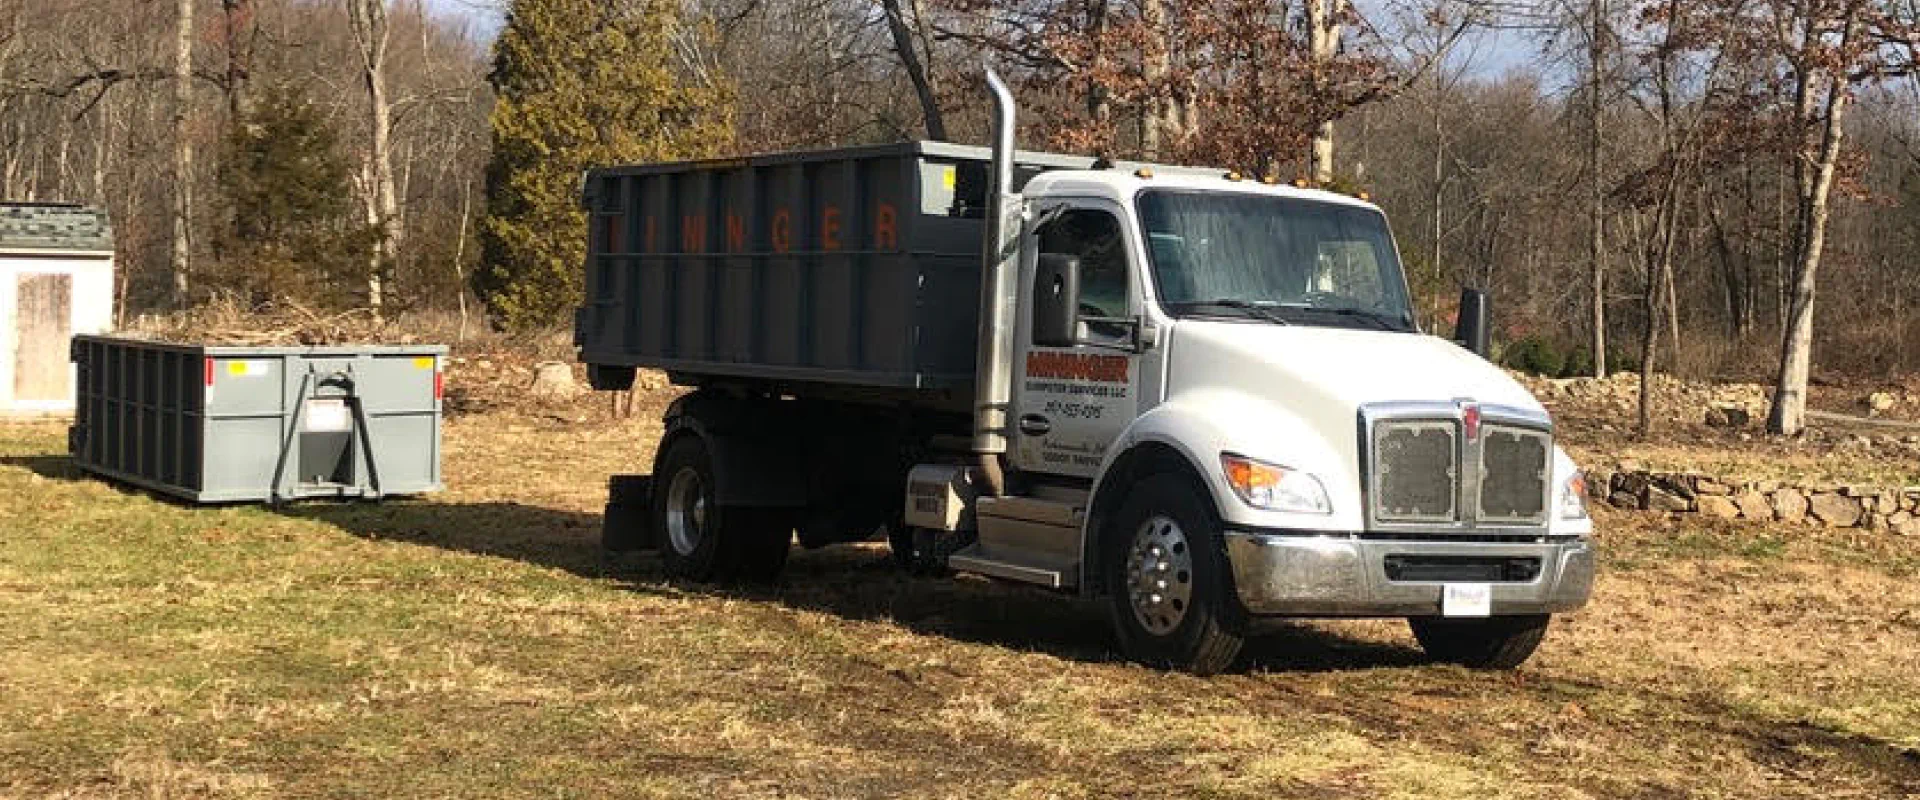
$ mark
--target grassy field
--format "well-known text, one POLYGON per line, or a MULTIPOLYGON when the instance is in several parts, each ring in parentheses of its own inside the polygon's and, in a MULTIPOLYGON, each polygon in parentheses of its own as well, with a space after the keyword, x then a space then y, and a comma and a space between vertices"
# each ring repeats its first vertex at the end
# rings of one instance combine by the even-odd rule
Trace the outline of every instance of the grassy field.
POLYGON ((0 795, 191 797, 555 796, 870 797, 1920 797, 1920 543, 1864 532, 1851 539, 1794 528, 1683 525, 1649 515, 1603 516, 1604 572, 1593 607, 1557 621, 1543 650, 1521 671, 1487 674, 1427 663, 1399 622, 1280 625, 1257 639, 1244 672, 1208 680, 1151 671, 1114 660, 1101 609, 1021 587, 903 577, 874 545, 798 553, 781 587, 734 593, 665 583, 652 556, 609 562, 595 547, 605 474, 645 464, 657 423, 473 416, 449 423, 446 462, 450 491, 426 501, 195 509, 82 478, 64 458, 61 425, 0 425, 0 795))

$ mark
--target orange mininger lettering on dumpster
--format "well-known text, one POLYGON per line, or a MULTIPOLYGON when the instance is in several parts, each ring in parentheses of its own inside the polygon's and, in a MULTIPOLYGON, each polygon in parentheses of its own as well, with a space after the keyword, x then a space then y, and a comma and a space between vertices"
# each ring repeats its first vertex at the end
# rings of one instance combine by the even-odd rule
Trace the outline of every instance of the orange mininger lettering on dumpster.
POLYGON ((1128 381, 1129 361, 1127 357, 1123 356, 1046 351, 1033 351, 1028 354, 1025 371, 1026 377, 1065 380, 1078 380, 1107 383, 1124 383, 1128 381))
MULTIPOLYGON (((679 253, 706 253, 714 243, 732 253, 748 252, 758 226, 732 209, 726 209, 720 219, 722 229, 709 233, 709 216, 702 214, 684 214, 679 216, 679 253), (710 242, 710 235, 718 242, 710 242)), ((868 237, 874 250, 898 250, 900 217, 893 204, 882 201, 873 205, 868 237)), ((838 206, 826 205, 821 210, 817 228, 813 233, 821 250, 827 252, 841 251, 847 244, 848 222, 838 206)), ((785 254, 793 251, 796 244, 795 220, 791 210, 775 207, 765 223, 766 242, 775 253, 785 254)), ((642 252, 657 253, 656 218, 647 214, 641 221, 642 252)), ((602 238, 601 252, 613 252, 622 245, 618 230, 609 226, 602 238)))

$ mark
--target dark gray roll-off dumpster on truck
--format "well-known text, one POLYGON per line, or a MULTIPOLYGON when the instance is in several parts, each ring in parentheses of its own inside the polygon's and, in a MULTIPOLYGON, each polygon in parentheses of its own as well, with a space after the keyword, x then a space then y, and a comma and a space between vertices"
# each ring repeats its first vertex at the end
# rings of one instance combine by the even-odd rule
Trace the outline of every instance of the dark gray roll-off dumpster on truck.
MULTIPOLYGON (((667 572, 682 580, 773 580, 796 537, 809 548, 886 534, 899 562, 918 573, 968 572, 1105 599, 1121 651, 1143 662, 1207 673, 1231 665, 1255 617, 1403 617, 1434 657, 1482 667, 1514 667, 1540 644, 1552 615, 1585 605, 1595 570, 1583 478, 1554 442, 1553 420, 1530 394, 1471 350, 1419 330, 1386 218, 1366 200, 1210 170, 1014 151, 1012 97, 991 73, 996 109, 992 148, 923 143, 591 170, 584 178, 589 247, 575 340, 596 389, 628 388, 638 367, 660 369, 691 391, 671 404, 650 474, 612 478, 605 532, 610 549, 659 549, 667 572)), ((1468 292, 1456 339, 1484 351, 1485 297, 1468 292)))

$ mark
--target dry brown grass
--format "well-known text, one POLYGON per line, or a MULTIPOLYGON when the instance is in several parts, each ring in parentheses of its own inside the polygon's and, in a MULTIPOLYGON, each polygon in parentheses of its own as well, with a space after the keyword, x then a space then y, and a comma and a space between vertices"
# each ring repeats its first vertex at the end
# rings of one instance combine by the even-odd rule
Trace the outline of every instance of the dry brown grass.
POLYGON ((47 423, 0 428, 0 796, 301 796, 1138 797, 1896 797, 1920 795, 1920 708, 1910 690, 1920 666, 1920 547, 1902 540, 1608 514, 1600 519, 1607 566, 1592 608, 1559 620, 1540 654, 1517 673, 1476 673, 1426 662, 1400 624, 1385 621, 1281 624, 1254 641, 1245 671, 1208 680, 1141 669, 1114 658, 1099 607, 980 579, 912 579, 891 568, 877 544, 798 553, 780 587, 736 592, 666 583, 651 555, 609 560, 594 547, 606 474, 645 466, 657 428, 658 394, 636 419, 618 421, 588 411, 454 417, 447 426, 448 493, 412 502, 192 509, 80 478, 59 454, 63 431, 47 423))

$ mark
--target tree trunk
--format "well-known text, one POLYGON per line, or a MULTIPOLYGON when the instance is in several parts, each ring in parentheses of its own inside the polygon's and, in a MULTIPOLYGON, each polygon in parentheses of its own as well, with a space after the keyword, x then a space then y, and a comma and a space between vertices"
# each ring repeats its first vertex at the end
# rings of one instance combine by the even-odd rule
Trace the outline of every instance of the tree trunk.
POLYGON ((894 49, 916 92, 929 138, 942 141, 949 140, 946 127, 927 68, 922 62, 913 32, 906 19, 899 0, 881 0, 894 49))
POLYGON ((191 119, 194 12, 193 0, 176 0, 176 44, 173 76, 173 181, 172 236, 170 256, 171 300, 175 307, 185 307, 188 303, 191 256, 193 149, 190 127, 191 119))
MULTIPOLYGON (((1769 433, 1795 435, 1804 429, 1813 332, 1813 310, 1817 273, 1821 262, 1829 213, 1829 196, 1844 133, 1844 116, 1850 99, 1845 75, 1830 76, 1821 144, 1800 207, 1799 239, 1796 248, 1796 267, 1778 378, 1768 420, 1769 433)), ((1842 42, 1852 38, 1854 26, 1850 22, 1842 42)))
POLYGON ((1167 89, 1165 84, 1170 70, 1170 63, 1168 51, 1166 10, 1163 0, 1142 0, 1140 10, 1142 25, 1152 40, 1146 43, 1143 57, 1142 76, 1147 87, 1145 105, 1141 110, 1139 136, 1142 159, 1153 160, 1160 158, 1167 111, 1165 96, 1167 89))
MULTIPOLYGON (((1345 8, 1345 0, 1306 0, 1309 34, 1309 53, 1315 72, 1313 79, 1320 90, 1325 91, 1326 73, 1338 53, 1342 32, 1341 17, 1345 8)), ((1314 186, 1330 185, 1334 178, 1334 121, 1322 120, 1315 128, 1311 138, 1309 157, 1309 174, 1314 186)))
POLYGON ((222 0, 225 17, 226 56, 225 89, 229 118, 234 124, 246 120, 251 114, 251 99, 249 90, 254 32, 257 26, 254 10, 255 0, 222 0))
POLYGON ((1589 213, 1590 234, 1588 244, 1590 279, 1590 321, 1593 373, 1595 378, 1605 378, 1607 374, 1605 283, 1605 196, 1601 178, 1603 131, 1603 105, 1601 96, 1605 53, 1605 29, 1606 9, 1604 0, 1590 0, 1591 26, 1589 33, 1588 119, 1587 164, 1590 184, 1589 213))
POLYGON ((1444 170, 1445 134, 1442 111, 1444 98, 1441 89, 1439 74, 1436 70, 1430 120, 1434 141, 1432 154, 1431 215, 1429 233, 1429 248, 1433 281, 1430 315, 1436 328, 1440 327, 1440 300, 1443 275, 1443 240, 1445 171, 1444 170))
POLYGON ((362 75, 369 103, 369 146, 365 167, 371 212, 369 221, 376 227, 377 239, 370 254, 368 284, 368 304, 377 315, 382 308, 403 234, 392 165, 391 146, 391 109, 386 95, 385 61, 388 39, 388 24, 385 0, 346 0, 349 20, 361 57, 362 75))

